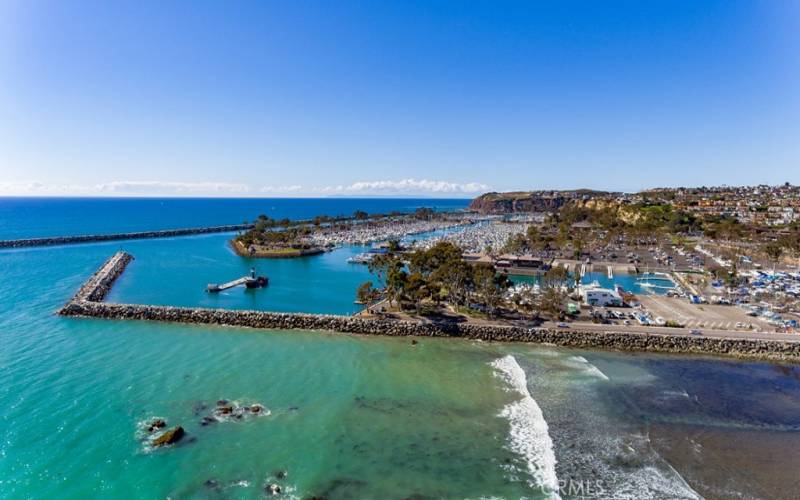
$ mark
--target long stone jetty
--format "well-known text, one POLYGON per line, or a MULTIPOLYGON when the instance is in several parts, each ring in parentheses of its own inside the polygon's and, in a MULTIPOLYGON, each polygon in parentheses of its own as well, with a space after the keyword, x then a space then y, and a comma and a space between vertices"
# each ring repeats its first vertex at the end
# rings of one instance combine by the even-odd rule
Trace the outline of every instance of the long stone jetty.
POLYGON ((47 246, 108 241, 160 238, 182 236, 230 232, 252 229, 253 224, 232 225, 177 229, 103 234, 48 237, 10 240, 0 240, 0 248, 17 248, 47 246))
POLYGON ((502 326, 434 322, 430 323, 357 317, 353 316, 265 312, 265 311, 178 307, 112 303, 102 302, 113 283, 133 258, 125 252, 118 252, 102 265, 100 269, 85 283, 74 297, 59 311, 60 315, 111 319, 156 321, 216 325, 262 329, 300 330, 323 330, 364 335, 454 337, 491 341, 540 343, 575 348, 686 354, 719 355, 742 358, 800 363, 800 342, 790 341, 734 338, 700 337, 687 335, 643 334, 627 332, 607 332, 502 326))
POLYGON ((119 276, 133 259, 133 256, 123 251, 118 251, 110 258, 80 287, 78 291, 67 304, 92 303, 99 303, 104 300, 114 283, 119 276))

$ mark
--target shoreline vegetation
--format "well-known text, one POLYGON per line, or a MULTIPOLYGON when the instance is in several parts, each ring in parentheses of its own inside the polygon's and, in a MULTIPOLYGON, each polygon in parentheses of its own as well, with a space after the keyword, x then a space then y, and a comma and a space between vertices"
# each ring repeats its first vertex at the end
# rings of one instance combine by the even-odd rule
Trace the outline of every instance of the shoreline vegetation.
POLYGON ((423 320, 448 316, 460 321, 480 317, 492 323, 504 322, 541 324, 546 318, 566 329, 583 322, 689 328, 696 336, 705 334, 700 328, 786 332, 796 331, 800 317, 800 218, 794 216, 793 202, 800 208, 800 189, 787 184, 779 187, 662 189, 630 194, 580 190, 566 191, 489 193, 474 199, 469 208, 493 219, 455 234, 424 240, 407 251, 389 251, 368 261, 374 279, 355 289, 357 302, 371 304, 365 314, 388 314, 423 320), (621 287, 612 277, 620 272, 642 274, 632 286, 649 288, 645 291, 621 287), (612 284, 604 286, 583 281, 585 274, 599 271, 612 284), (536 276, 537 280, 510 285, 505 274, 536 276), (757 204, 756 209, 741 209, 757 204))
POLYGON ((386 318, 370 318, 349 316, 181 307, 107 303, 102 301, 133 258, 130 254, 120 251, 107 260, 87 281, 58 313, 63 316, 205 324, 262 329, 284 329, 321 330, 368 335, 452 337, 489 341, 541 343, 566 347, 683 354, 699 354, 796 363, 800 363, 800 342, 773 340, 709 337, 693 337, 689 335, 645 334, 609 331, 563 330, 543 328, 529 328, 468 323, 411 321, 386 318))
POLYGON ((257 245, 252 245, 246 246, 240 241, 236 239, 231 239, 229 243, 234 252, 241 257, 260 258, 296 258, 317 255, 325 252, 324 248, 312 247, 307 248, 281 247, 272 247, 257 245))

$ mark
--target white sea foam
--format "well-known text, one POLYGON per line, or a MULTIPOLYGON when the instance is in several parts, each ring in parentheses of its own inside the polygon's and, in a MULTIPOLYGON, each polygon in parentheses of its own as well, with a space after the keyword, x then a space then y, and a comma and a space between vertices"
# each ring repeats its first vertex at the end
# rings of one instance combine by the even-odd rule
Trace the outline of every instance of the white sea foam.
POLYGON ((270 410, 260 403, 243 403, 239 401, 231 401, 226 404, 232 407, 232 411, 229 413, 222 413, 219 404, 208 418, 218 421, 219 422, 232 422, 239 421, 253 417, 257 418, 269 416, 272 414, 270 410), (259 412, 252 412, 252 407, 259 407, 259 412))
POLYGON ((528 471, 536 480, 536 484, 532 484, 533 487, 540 487, 554 498, 559 498, 559 485, 555 469, 556 461, 548 426, 538 405, 528 391, 525 373, 513 356, 508 355, 492 362, 491 365, 499 376, 509 385, 510 389, 522 395, 522 398, 505 406, 499 415, 508 419, 510 423, 510 449, 526 459, 528 471))
POLYGON ((662 391, 658 399, 690 399, 688 392, 684 389, 679 391, 669 390, 662 391))
POLYGON ((604 380, 610 380, 602 371, 592 364, 582 356, 571 356, 568 360, 578 363, 586 374, 591 376, 597 378, 604 380))
POLYGON ((678 500, 702 500, 701 496, 690 487, 679 473, 672 468, 666 461, 657 456, 658 460, 663 461, 663 468, 650 465, 637 469, 619 478, 613 492, 614 498, 636 500, 656 500, 667 498, 678 500))
MULTIPOLYGON (((615 434, 601 431, 598 435, 588 437, 590 448, 570 450, 563 459, 567 464, 572 460, 588 460, 600 479, 599 485, 602 492, 597 492, 599 497, 623 500, 659 500, 663 499, 688 500, 698 500, 702 499, 670 464, 653 449, 648 434, 630 433, 615 434)), ((603 429, 602 423, 598 428, 603 429)))

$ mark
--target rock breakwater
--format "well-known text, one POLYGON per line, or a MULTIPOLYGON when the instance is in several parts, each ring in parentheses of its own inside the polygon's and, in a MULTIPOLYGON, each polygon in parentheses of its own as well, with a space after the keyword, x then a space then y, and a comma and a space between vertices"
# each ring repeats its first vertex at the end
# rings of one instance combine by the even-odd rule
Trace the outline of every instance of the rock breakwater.
POLYGON ((368 318, 349 316, 182 307, 111 303, 101 302, 114 282, 133 258, 125 252, 118 252, 107 261, 60 311, 61 315, 110 319, 155 321, 215 325, 261 329, 302 330, 319 330, 368 335, 466 338, 485 341, 541 343, 574 348, 689 354, 717 355, 776 361, 800 362, 800 342, 734 338, 699 337, 686 335, 648 334, 609 331, 605 332, 540 328, 529 328, 495 325, 481 325, 445 322, 419 322, 368 318))
POLYGON ((252 224, 217 226, 197 228, 185 228, 181 229, 118 233, 110 234, 83 235, 7 240, 0 240, 0 248, 17 248, 60 245, 121 240, 146 239, 193 235, 240 231, 252 228, 252 224))
POLYGON ((123 251, 118 251, 103 264, 81 287, 68 304, 72 303, 95 302, 100 302, 105 298, 116 280, 119 276, 133 259, 133 256, 123 251))

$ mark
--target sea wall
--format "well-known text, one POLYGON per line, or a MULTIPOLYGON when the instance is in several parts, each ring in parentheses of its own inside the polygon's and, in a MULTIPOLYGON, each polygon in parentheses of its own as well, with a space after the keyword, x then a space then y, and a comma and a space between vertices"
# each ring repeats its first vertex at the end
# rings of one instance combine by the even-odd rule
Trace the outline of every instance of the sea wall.
POLYGON ((132 255, 118 251, 85 283, 74 297, 59 311, 60 315, 125 320, 140 320, 229 326, 261 329, 302 330, 323 330, 356 334, 394 336, 455 337, 489 341, 542 343, 575 348, 689 354, 717 355, 776 361, 800 362, 800 343, 774 340, 712 338, 684 335, 648 334, 516 327, 443 322, 418 322, 368 318, 349 316, 180 307, 109 303, 101 302, 115 281, 132 259, 132 255))
POLYGON ((372 335, 400 336, 457 337, 488 341, 544 343, 567 347, 685 354, 690 353, 783 361, 800 361, 800 342, 792 342, 665 335, 571 330, 558 330, 542 328, 531 329, 514 327, 448 323, 420 323, 407 321, 372 319, 346 316, 264 312, 260 311, 214 309, 104 303, 83 301, 67 304, 60 314, 71 316, 83 316, 113 319, 142 320, 231 326, 264 329, 278 329, 325 330, 348 333, 372 335))
POLYGON ((204 234, 240 231, 252 228, 252 224, 233 225, 192 228, 138 232, 134 232, 107 234, 85 235, 6 240, 0 240, 0 248, 16 248, 59 245, 94 242, 141 239, 147 239, 204 234))

